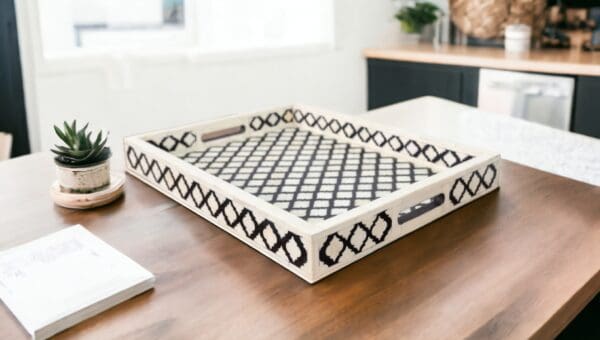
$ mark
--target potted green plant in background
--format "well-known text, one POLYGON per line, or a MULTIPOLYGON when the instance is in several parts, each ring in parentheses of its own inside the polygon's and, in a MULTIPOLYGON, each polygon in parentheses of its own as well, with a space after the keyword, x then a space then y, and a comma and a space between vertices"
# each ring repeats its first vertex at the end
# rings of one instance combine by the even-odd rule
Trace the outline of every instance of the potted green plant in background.
POLYGON ((106 188, 110 185, 110 168, 109 159, 111 155, 110 149, 106 146, 108 133, 103 139, 102 131, 98 132, 94 138, 91 131, 87 132, 88 124, 79 130, 77 130, 77 124, 75 120, 70 124, 64 122, 62 131, 58 126, 54 126, 54 130, 57 135, 65 145, 55 145, 55 148, 51 150, 56 155, 55 160, 57 167, 57 176, 61 191, 68 193, 76 193, 80 194, 97 192, 106 188))
POLYGON ((406 35, 406 42, 412 42, 417 43, 424 28, 436 22, 441 12, 440 8, 436 5, 430 2, 416 2, 413 6, 407 5, 401 7, 395 16, 400 22, 401 28, 406 35))

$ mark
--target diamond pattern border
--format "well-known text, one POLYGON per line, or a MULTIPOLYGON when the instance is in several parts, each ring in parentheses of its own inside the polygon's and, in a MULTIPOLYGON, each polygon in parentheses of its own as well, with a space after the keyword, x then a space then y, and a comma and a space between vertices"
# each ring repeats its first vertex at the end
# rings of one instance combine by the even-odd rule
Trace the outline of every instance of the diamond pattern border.
POLYGON ((468 177, 461 177, 456 180, 451 188, 449 197, 452 203, 455 205, 459 204, 466 194, 470 197, 475 197, 480 190, 488 190, 493 184, 497 175, 497 169, 493 163, 486 166, 482 172, 479 171, 483 169, 474 170, 468 177))
POLYGON ((164 136, 160 141, 146 140, 151 144, 160 148, 165 151, 171 152, 177 149, 181 145, 189 148, 194 145, 197 140, 197 136, 191 131, 186 131, 179 137, 171 135, 164 136))
POLYGON ((149 160, 145 154, 136 152, 134 148, 129 145, 126 155, 128 163, 132 169, 158 184, 163 184, 171 193, 176 193, 183 199, 193 203, 196 209, 217 218, 221 217, 230 228, 235 229, 239 226, 247 238, 253 241, 259 246, 267 249, 276 255, 282 249, 288 261, 297 267, 302 267, 307 261, 307 252, 302 240, 301 236, 289 231, 283 232, 276 227, 273 222, 265 218, 261 220, 250 210, 245 207, 236 206, 229 198, 221 198, 212 190, 203 189, 196 181, 189 181, 182 173, 178 174, 166 165, 162 166, 154 159, 149 160))
POLYGON ((469 160, 474 156, 460 153, 450 149, 437 148, 436 146, 426 143, 420 143, 411 139, 403 139, 395 135, 391 135, 387 136, 379 130, 371 131, 366 127, 358 127, 349 122, 341 122, 334 118, 329 120, 324 116, 308 112, 304 112, 298 109, 287 109, 281 114, 277 112, 272 112, 264 116, 253 116, 250 122, 250 126, 255 132, 265 127, 273 127, 281 123, 290 123, 295 122, 304 124, 310 127, 314 127, 324 131, 328 130, 335 134, 342 134, 346 137, 352 139, 356 138, 365 143, 372 143, 379 147, 387 147, 399 153, 403 152, 414 158, 421 156, 425 158, 428 162, 436 164, 442 162, 446 167, 450 168, 469 160))
POLYGON ((376 215, 369 227, 362 221, 355 223, 346 236, 341 232, 337 232, 329 234, 321 246, 319 252, 319 260, 324 264, 329 267, 333 266, 339 263, 342 256, 348 250, 356 255, 378 244, 384 242, 392 226, 392 220, 385 210, 376 215), (338 249, 334 249, 336 245, 333 242, 337 242, 338 249), (334 252, 333 256, 330 251, 334 252))

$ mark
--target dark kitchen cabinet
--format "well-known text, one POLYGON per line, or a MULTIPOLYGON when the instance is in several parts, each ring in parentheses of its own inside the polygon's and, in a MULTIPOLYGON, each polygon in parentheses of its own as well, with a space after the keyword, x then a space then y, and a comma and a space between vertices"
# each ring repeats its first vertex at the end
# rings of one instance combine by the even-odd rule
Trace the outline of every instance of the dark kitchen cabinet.
POLYGON ((377 59, 368 59, 368 108, 372 109, 423 96, 431 95, 474 106, 477 104, 477 96, 479 72, 479 68, 419 63, 392 61, 377 59))
MULTIPOLYGON (((458 66, 411 62, 394 61, 378 59, 368 59, 368 108, 372 109, 428 95, 444 98, 457 102, 473 106, 477 106, 479 79, 479 68, 458 66)), ((600 77, 584 76, 576 76, 576 87, 573 105, 571 131, 600 139, 600 77)))
POLYGON ((575 132, 593 137, 600 138, 600 77, 578 76, 576 83, 576 88, 572 129, 575 132))
POLYGON ((0 3, 0 131, 12 133, 13 137, 12 156, 16 156, 29 153, 30 149, 28 135, 23 90, 16 22, 15 15, 14 0, 1 0, 0 3))

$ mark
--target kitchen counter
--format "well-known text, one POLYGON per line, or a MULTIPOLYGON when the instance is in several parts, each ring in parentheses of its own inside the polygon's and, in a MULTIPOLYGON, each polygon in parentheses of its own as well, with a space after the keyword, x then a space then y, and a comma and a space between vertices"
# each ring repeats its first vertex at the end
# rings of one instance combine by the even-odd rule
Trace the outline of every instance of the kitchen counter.
POLYGON ((600 140, 593 138, 552 128, 512 117, 493 113, 483 112, 475 108, 435 97, 423 97, 370 111, 366 114, 370 120, 389 125, 393 125, 416 134, 432 138, 446 140, 461 144, 476 146, 500 153, 502 158, 559 175, 600 186, 600 140))
POLYGON ((413 62, 492 68, 518 71, 590 76, 600 76, 600 52, 587 52, 576 49, 562 50, 533 50, 526 54, 519 56, 506 54, 503 49, 497 48, 444 45, 437 48, 430 44, 420 44, 386 48, 372 48, 364 50, 364 55, 369 58, 413 62))

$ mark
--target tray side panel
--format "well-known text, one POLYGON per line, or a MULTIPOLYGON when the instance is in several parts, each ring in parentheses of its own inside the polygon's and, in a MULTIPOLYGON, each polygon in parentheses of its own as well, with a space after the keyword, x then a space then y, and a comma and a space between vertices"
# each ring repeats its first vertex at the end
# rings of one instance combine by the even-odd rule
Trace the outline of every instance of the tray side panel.
POLYGON ((266 217, 264 212, 254 209, 240 201, 229 197, 227 192, 197 178, 192 174, 180 169, 177 165, 164 160, 160 155, 164 151, 159 150, 143 141, 135 138, 125 139, 125 151, 127 172, 133 175, 194 212, 247 244, 309 282, 313 282, 311 261, 310 256, 311 246, 310 239, 306 236, 291 232, 283 221, 276 221, 266 217))
POLYGON ((256 131, 277 130, 281 128, 282 124, 294 124, 293 110, 289 107, 281 107, 249 114, 242 114, 226 117, 219 119, 191 124, 175 128, 146 133, 142 135, 135 136, 147 142, 164 151, 177 155, 192 150, 204 148, 223 143, 225 141, 230 141, 244 139, 251 135, 256 131))
POLYGON ((455 209, 464 205, 499 187, 499 156, 494 161, 478 168, 474 169, 459 177, 453 179, 451 187, 447 190, 449 199, 455 209))
POLYGON ((319 113, 300 107, 286 110, 282 113, 274 112, 267 114, 258 114, 253 117, 251 127, 255 131, 275 126, 280 124, 295 123, 304 128, 332 136, 338 139, 384 151, 391 152, 443 168, 451 168, 472 159, 473 155, 436 145, 426 142, 375 129, 364 124, 350 116, 319 113))
POLYGON ((200 143, 200 135, 198 132, 191 129, 185 129, 180 131, 173 131, 168 133, 155 136, 151 138, 147 138, 147 142, 167 152, 181 152, 182 150, 186 150, 195 146, 197 142, 200 143))
POLYGON ((319 280, 331 274, 398 239, 457 209, 466 204, 475 200, 499 187, 499 156, 491 159, 483 165, 477 164, 454 176, 450 177, 435 187, 427 187, 422 190, 412 193, 400 200, 382 207, 378 212, 365 214, 353 221, 345 222, 341 225, 314 239, 313 252, 315 278, 319 280), (405 217, 433 201, 441 198, 441 203, 429 210, 407 221, 405 217))

